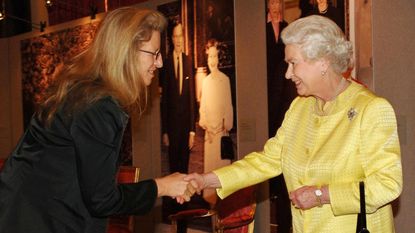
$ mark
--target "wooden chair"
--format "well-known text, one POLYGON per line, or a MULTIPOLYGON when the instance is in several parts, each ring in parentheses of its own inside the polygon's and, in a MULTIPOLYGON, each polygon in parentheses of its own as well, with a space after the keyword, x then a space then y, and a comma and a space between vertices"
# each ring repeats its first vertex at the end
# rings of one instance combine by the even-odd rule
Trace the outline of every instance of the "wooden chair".
POLYGON ((174 232, 176 231, 177 221, 190 221, 195 218, 212 217, 212 231, 216 233, 244 233, 253 232, 253 225, 256 207, 256 186, 250 186, 236 192, 221 201, 220 197, 214 208, 210 209, 194 209, 181 211, 168 217, 172 222, 172 227, 174 232))
MULTIPOLYGON (((134 216, 111 216, 108 220, 108 222, 107 233, 133 233, 134 231, 134 216)), ((138 182, 139 176, 139 168, 128 166, 121 166, 118 173, 117 178, 118 183, 134 183, 138 182)))

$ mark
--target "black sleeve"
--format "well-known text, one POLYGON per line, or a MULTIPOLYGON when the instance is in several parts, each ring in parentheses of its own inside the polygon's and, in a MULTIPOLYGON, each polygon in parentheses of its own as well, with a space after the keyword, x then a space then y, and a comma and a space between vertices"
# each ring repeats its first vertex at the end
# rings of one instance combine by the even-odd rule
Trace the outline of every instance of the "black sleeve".
POLYGON ((142 214, 150 210, 154 204, 157 197, 157 188, 154 181, 144 181, 136 184, 120 185, 116 186, 116 175, 118 167, 118 163, 119 151, 125 126, 123 113, 115 103, 107 101, 95 103, 92 107, 75 117, 71 129, 71 133, 75 144, 78 178, 84 203, 92 216, 107 216, 115 214, 142 214))

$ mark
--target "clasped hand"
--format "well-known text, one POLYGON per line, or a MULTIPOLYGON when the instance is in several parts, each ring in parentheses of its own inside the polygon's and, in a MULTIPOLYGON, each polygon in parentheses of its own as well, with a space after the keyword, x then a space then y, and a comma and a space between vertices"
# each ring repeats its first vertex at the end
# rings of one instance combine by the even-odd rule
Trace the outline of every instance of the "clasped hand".
POLYGON ((171 174, 164 177, 155 179, 157 185, 158 191, 158 197, 165 196, 169 196, 175 199, 178 203, 182 204, 189 201, 194 194, 198 189, 197 183, 192 180, 185 180, 186 174, 182 174, 178 172, 171 174))

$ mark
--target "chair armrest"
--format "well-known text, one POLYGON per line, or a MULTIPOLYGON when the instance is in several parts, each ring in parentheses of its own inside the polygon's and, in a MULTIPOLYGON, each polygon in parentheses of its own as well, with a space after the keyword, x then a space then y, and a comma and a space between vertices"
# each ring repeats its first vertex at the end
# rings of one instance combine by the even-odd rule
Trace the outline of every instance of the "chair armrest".
POLYGON ((169 218, 172 221, 177 221, 186 219, 195 218, 209 217, 216 214, 216 212, 212 210, 204 209, 191 209, 189 210, 184 210, 179 212, 175 214, 170 215, 169 218))
POLYGON ((248 215, 241 215, 243 216, 239 216, 231 217, 227 218, 218 222, 217 227, 219 229, 223 229, 223 230, 227 229, 231 229, 241 227, 249 224, 254 220, 254 216, 248 215))

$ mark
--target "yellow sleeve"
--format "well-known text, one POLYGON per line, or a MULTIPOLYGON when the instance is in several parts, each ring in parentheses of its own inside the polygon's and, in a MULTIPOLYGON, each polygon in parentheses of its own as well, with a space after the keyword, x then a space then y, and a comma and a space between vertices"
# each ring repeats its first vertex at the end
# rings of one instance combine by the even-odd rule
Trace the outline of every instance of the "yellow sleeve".
MULTIPOLYGON (((361 128, 359 138, 360 150, 357 157, 360 161, 364 173, 364 177, 360 178, 365 182, 366 202, 367 213, 373 213, 379 208, 387 204, 397 198, 400 194, 402 190, 402 170, 400 154, 400 149, 395 115, 392 107, 384 98, 374 98, 366 107, 362 113, 361 128)), ((335 215, 340 215, 359 212, 359 180, 355 180, 348 183, 329 184, 329 189, 332 209, 335 215)))
POLYGON ((222 188, 217 189, 218 196, 223 199, 239 189, 259 183, 281 174, 281 159, 284 137, 283 125, 278 131, 275 137, 269 139, 264 146, 263 152, 253 152, 247 155, 242 159, 237 161, 230 165, 217 169, 213 171, 219 178, 222 188))

